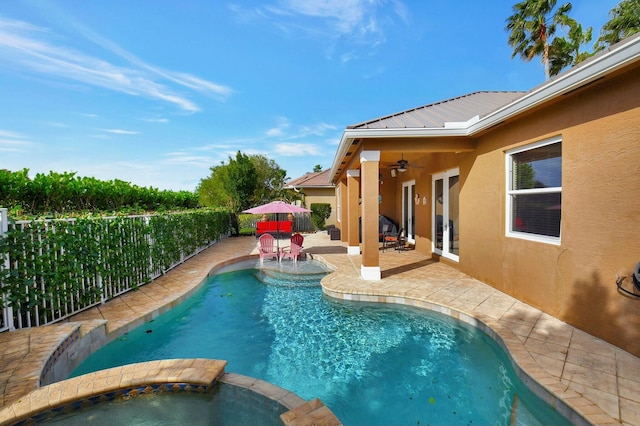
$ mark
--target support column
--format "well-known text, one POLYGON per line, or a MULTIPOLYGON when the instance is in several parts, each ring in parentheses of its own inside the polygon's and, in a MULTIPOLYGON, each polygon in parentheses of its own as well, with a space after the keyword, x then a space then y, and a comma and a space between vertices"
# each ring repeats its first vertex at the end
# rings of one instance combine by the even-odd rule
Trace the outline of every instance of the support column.
POLYGON ((361 195, 362 203, 361 207, 362 215, 362 258, 361 275, 364 280, 381 280, 381 273, 379 263, 379 171, 380 151, 362 151, 360 158, 360 167, 361 195))
POLYGON ((347 170, 347 190, 348 194, 347 198, 348 234, 348 255, 359 255, 360 253, 359 229, 360 207, 359 203, 360 191, 360 170, 347 170))
POLYGON ((348 218, 348 191, 347 187, 346 180, 341 180, 337 183, 338 187, 337 195, 339 198, 337 201, 340 207, 338 213, 339 226, 341 230, 341 242, 348 242, 348 231, 349 227, 348 218))

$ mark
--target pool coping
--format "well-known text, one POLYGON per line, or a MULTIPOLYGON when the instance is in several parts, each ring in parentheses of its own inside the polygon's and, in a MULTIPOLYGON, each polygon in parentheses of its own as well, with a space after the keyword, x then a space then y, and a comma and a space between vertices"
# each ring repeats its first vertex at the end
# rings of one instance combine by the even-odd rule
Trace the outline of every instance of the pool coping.
MULTIPOLYGON (((238 374, 225 372, 227 361, 197 358, 195 359, 170 359, 130 364, 94 372, 46 385, 34 391, 10 405, 0 410, 0 424, 31 424, 60 413, 67 413, 99 403, 121 399, 128 399, 143 395, 162 393, 210 393, 218 382, 246 390, 268 398, 287 410, 282 415, 291 417, 291 412, 307 403, 295 393, 262 380, 238 374)), ((339 423, 336 418, 335 424, 339 423)))

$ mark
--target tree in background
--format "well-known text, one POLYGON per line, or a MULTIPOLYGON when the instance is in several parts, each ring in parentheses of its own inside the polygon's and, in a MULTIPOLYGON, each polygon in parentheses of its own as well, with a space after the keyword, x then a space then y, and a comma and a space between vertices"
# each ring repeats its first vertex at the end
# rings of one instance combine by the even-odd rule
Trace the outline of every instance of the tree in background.
POLYGON ((551 76, 558 75, 566 66, 574 66, 593 55, 593 53, 580 50, 582 46, 590 42, 592 38, 592 26, 585 31, 583 31, 582 25, 573 19, 567 16, 562 17, 561 25, 567 28, 567 38, 561 37, 555 37, 551 44, 549 51, 550 71, 551 76))
POLYGON ((526 61, 530 61, 534 56, 540 56, 544 66, 546 79, 550 78, 550 47, 558 25, 565 21, 568 13, 573 6, 569 3, 565 3, 554 11, 557 0, 525 0, 514 5, 512 9, 514 13, 507 20, 506 30, 510 32, 508 43, 513 49, 512 59, 518 55, 526 61))
POLYGON ((229 179, 228 174, 228 169, 224 163, 220 165, 211 167, 211 175, 207 178, 201 180, 196 190, 198 194, 200 205, 208 207, 219 206, 231 211, 233 203, 230 196, 225 189, 226 181, 229 179))
POLYGON ((229 157, 228 163, 224 162, 217 166, 211 167, 211 175, 200 182, 197 191, 201 205, 209 207, 219 206, 228 209, 233 215, 234 227, 238 233, 236 214, 255 205, 262 204, 277 199, 286 199, 287 195, 283 188, 286 177, 286 171, 282 169, 273 161, 261 155, 247 155, 238 151, 235 158, 229 157))
POLYGON ((314 166, 313 173, 317 173, 322 172, 322 166, 319 164, 318 164, 314 166))
POLYGON ((640 0, 623 0, 614 8, 609 12, 610 20, 604 24, 601 30, 600 35, 596 43, 595 48, 596 52, 604 49, 640 31, 640 0))
POLYGON ((277 199, 282 198, 286 177, 286 171, 280 168, 274 160, 269 159, 262 155, 252 155, 250 158, 256 170, 257 178, 257 186, 253 195, 252 204, 262 204, 277 199))
POLYGON ((197 190, 201 204, 208 207, 212 207, 219 206, 228 209, 232 216, 232 224, 236 235, 239 235, 239 227, 237 217, 238 212, 249 207, 254 193, 258 184, 257 175, 255 167, 248 156, 238 151, 235 158, 229 157, 228 164, 222 163, 220 165, 212 167, 210 177, 201 180, 197 190))
POLYGON ((232 212, 237 212, 250 207, 250 204, 258 183, 257 175, 255 167, 248 156, 238 151, 235 158, 230 157, 227 165, 223 162, 217 166, 211 167, 211 174, 208 178, 202 179, 197 189, 201 205, 209 207, 219 206, 225 208, 232 212))

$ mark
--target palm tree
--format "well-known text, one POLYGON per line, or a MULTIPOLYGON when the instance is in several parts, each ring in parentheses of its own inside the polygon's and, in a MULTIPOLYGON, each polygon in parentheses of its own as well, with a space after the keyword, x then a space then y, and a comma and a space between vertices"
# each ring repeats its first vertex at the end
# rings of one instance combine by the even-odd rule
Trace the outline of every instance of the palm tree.
POLYGON ((525 0, 513 6, 513 15, 506 19, 507 24, 505 29, 510 32, 508 42, 510 46, 514 48, 512 58, 519 54, 525 61, 529 61, 535 56, 541 55, 546 78, 550 78, 550 45, 556 30, 557 25, 562 22, 572 7, 571 3, 566 3, 560 7, 553 13, 557 0, 525 0))
POLYGON ((613 9, 609 12, 610 20, 602 26, 600 35, 595 46, 595 50, 599 51, 628 37, 640 31, 640 0, 623 0, 613 9))
POLYGON ((582 25, 570 17, 566 16, 562 20, 561 25, 567 28, 567 38, 559 37, 554 38, 550 46, 550 55, 549 59, 550 63, 550 76, 557 75, 564 67, 576 65, 594 54, 586 51, 580 51, 580 48, 591 41, 592 37, 592 26, 585 31, 583 31, 582 25))

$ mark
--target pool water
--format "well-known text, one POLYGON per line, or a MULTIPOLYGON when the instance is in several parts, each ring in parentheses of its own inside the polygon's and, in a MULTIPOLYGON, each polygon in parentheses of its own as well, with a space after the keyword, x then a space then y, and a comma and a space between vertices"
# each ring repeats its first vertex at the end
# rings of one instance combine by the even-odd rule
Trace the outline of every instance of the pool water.
POLYGON ((272 270, 242 269, 213 275, 197 294, 175 308, 97 351, 74 371, 73 376, 129 363, 170 358, 215 358, 229 361, 226 370, 268 381, 293 392, 305 399, 320 398, 345 425, 420 425, 453 424, 476 425, 569 425, 567 420, 533 394, 516 376, 503 350, 485 333, 464 323, 433 312, 394 305, 339 301, 324 296, 319 283, 323 273, 288 274, 272 270))
POLYGON ((130 425, 143 426, 170 425, 181 426, 185 425, 228 426, 246 425, 283 426, 278 416, 288 409, 258 394, 223 383, 218 383, 210 393, 171 393, 143 394, 127 400, 118 399, 108 402, 103 402, 65 414, 58 414, 37 423, 43 425, 86 426, 109 426, 130 425))

